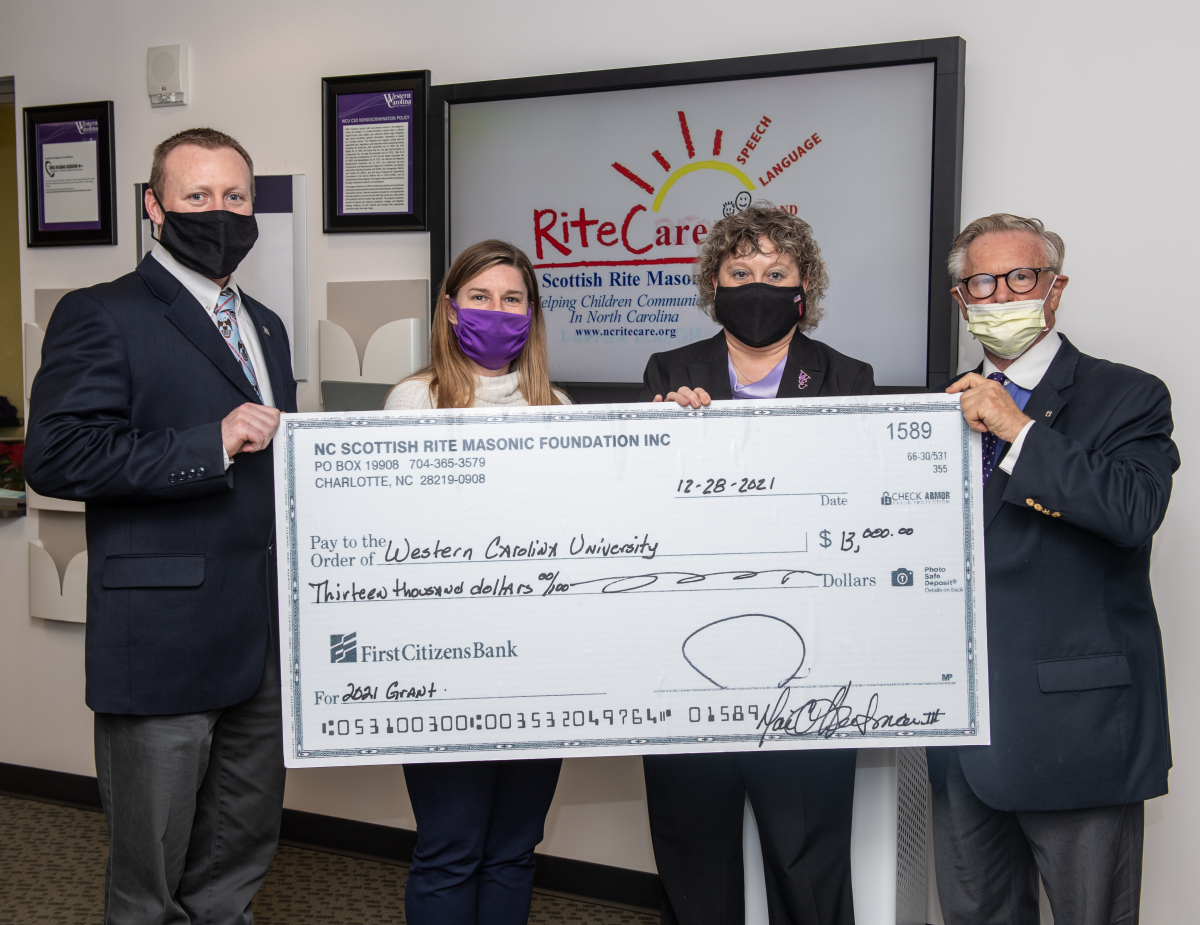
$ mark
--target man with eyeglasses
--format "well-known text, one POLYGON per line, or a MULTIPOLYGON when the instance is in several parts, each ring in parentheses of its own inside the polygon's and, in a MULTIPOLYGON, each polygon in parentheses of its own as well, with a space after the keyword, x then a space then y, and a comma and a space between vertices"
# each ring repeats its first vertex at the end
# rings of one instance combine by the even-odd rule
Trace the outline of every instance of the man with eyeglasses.
POLYGON ((1145 800, 1165 794, 1171 762, 1162 643, 1149 580, 1151 541, 1165 514, 1179 457, 1172 439, 1171 397, 1162 381, 1142 371, 1086 355, 1052 329, 1065 285, 1063 240, 1036 220, 1001 213, 973 221, 955 240, 948 259, 954 295, 986 358, 946 390, 961 395, 964 418, 982 435, 991 745, 927 749, 933 793, 937 884, 946 925, 1038 925, 1038 874, 1045 884, 1056 925, 1138 922, 1145 800))

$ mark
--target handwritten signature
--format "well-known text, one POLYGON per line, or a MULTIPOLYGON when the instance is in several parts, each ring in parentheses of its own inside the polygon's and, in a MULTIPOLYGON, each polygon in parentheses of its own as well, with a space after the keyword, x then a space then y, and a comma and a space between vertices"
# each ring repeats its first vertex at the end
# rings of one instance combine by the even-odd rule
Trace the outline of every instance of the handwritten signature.
POLYGON ((796 737, 815 736, 831 738, 845 730, 853 730, 864 736, 869 732, 881 729, 930 726, 939 722, 945 713, 935 708, 915 718, 905 713, 899 715, 879 713, 879 693, 873 693, 864 712, 858 712, 847 703, 853 682, 847 682, 830 698, 814 698, 793 709, 787 708, 793 689, 785 688, 773 706, 763 713, 755 728, 761 729, 760 747, 768 734, 796 737))

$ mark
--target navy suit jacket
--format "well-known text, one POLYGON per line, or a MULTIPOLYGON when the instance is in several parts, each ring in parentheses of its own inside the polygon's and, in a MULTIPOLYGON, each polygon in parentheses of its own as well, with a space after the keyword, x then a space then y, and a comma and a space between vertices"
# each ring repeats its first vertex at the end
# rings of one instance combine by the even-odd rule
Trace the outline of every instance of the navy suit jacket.
MULTIPOLYGON (((259 399, 208 314, 182 284, 150 255, 134 271, 112 282, 67 294, 53 313, 44 339, 42 364, 33 384, 25 464, 29 485, 44 495, 87 502, 88 579, 86 649, 86 701, 95 712, 144 715, 198 712, 235 704, 252 696, 261 682, 275 609, 273 449, 237 455, 228 472, 223 467, 221 420, 239 405, 259 399)), ((297 411, 287 334, 278 316, 246 295, 239 321, 254 324, 262 349, 277 407, 286 412, 297 411)))
MULTIPOLYGON (((994 809, 1013 811, 1064 810, 1139 802, 1165 793, 1171 760, 1162 641, 1150 583, 1151 542, 1165 515, 1179 456, 1173 440, 1170 395, 1164 383, 1143 371, 1084 355, 1066 339, 1023 410, 1033 421, 1011 476, 996 467, 984 491, 985 554, 992 745, 958 747, 963 772, 976 795, 994 809)), ((944 783, 946 750, 930 748, 930 774, 936 789, 944 783)))
MULTIPOLYGON (((822 343, 797 332, 791 342, 777 394, 777 398, 859 395, 872 394, 874 390, 873 371, 870 365, 842 354, 822 343)), ((713 400, 729 400, 733 398, 728 373, 728 347, 723 329, 711 338, 666 352, 653 354, 646 365, 640 401, 652 401, 656 394, 664 396, 684 386, 705 389, 713 400)))

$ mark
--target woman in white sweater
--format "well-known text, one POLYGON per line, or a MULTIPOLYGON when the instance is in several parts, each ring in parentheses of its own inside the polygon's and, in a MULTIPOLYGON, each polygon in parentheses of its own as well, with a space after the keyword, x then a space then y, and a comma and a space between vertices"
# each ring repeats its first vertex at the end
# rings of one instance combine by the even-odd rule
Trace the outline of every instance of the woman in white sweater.
MULTIPOLYGON (((534 849, 543 836, 545 818, 558 781, 560 759, 405 764, 405 777, 419 832, 406 886, 405 919, 414 925, 524 925, 529 916, 534 870, 534 849)), ((431 364, 393 388, 384 406, 388 410, 569 404, 569 398, 549 382, 545 329, 535 274, 527 256, 517 247, 491 239, 464 249, 447 272, 440 289, 431 334, 431 364)))
POLYGON ((549 379, 545 329, 536 277, 528 257, 517 247, 498 240, 486 240, 464 250, 449 269, 440 288, 431 334, 431 363, 393 388, 384 405, 385 410, 570 404, 567 394, 552 387, 549 379))

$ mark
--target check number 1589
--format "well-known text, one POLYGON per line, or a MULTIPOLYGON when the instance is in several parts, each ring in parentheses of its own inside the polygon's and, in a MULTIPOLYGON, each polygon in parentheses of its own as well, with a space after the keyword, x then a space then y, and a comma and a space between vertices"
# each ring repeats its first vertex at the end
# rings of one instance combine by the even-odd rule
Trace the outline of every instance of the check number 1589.
POLYGON ((932 437, 932 425, 928 422, 912 422, 888 423, 889 439, 909 440, 928 439, 932 437))

